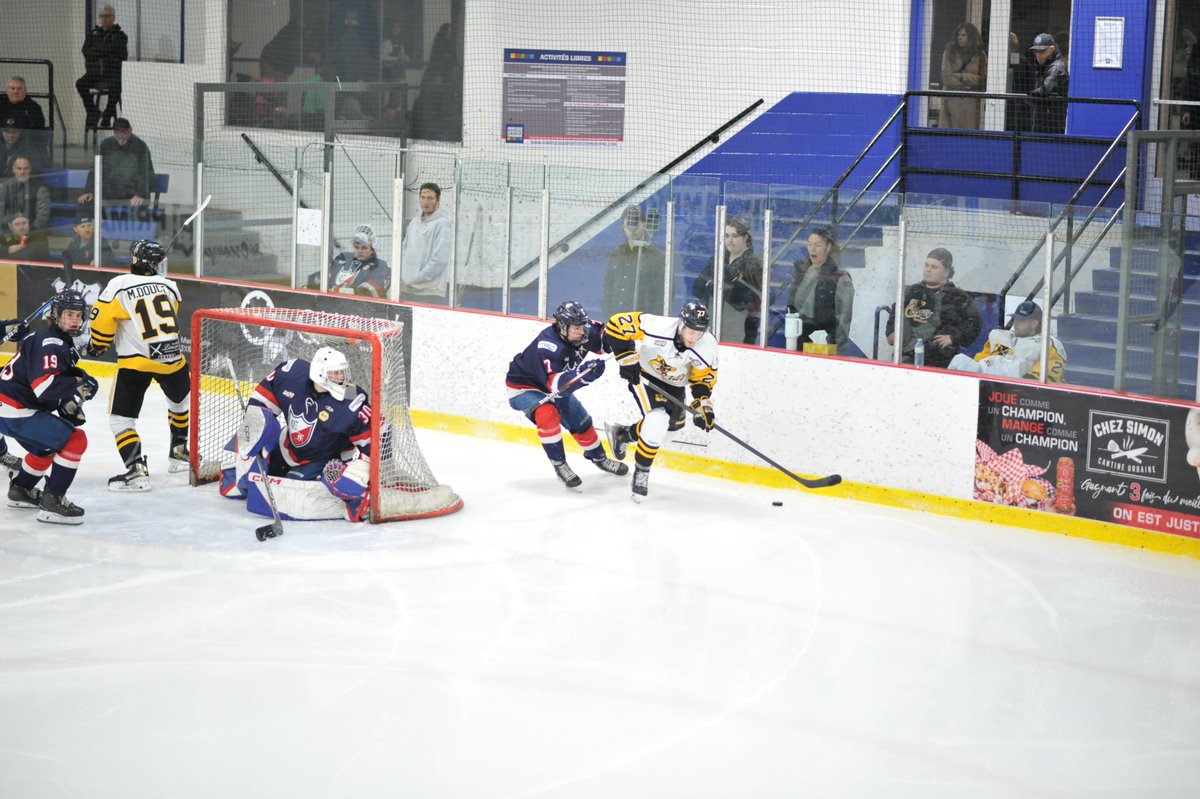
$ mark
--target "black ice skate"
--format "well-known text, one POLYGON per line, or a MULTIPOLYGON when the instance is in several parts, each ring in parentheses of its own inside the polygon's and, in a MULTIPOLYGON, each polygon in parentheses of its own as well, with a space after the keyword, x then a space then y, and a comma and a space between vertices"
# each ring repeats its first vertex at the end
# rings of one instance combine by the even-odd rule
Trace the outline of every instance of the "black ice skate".
POLYGON ((179 443, 172 447, 169 455, 168 464, 168 473, 176 473, 186 471, 190 466, 188 449, 186 443, 179 443))
POLYGON ((10 479, 15 476, 20 471, 22 460, 11 453, 7 451, 0 455, 0 467, 7 471, 10 479))
POLYGON ((48 523, 77 525, 83 523, 84 510, 64 497, 57 496, 48 492, 42 492, 40 502, 41 511, 37 517, 37 521, 48 523))
POLYGON ((133 462, 125 473, 109 478, 108 487, 110 491, 122 492, 145 491, 150 490, 149 473, 145 457, 141 456, 133 462))
POLYGON ((596 467, 605 472, 619 476, 623 476, 628 474, 629 468, 626 464, 608 457, 592 460, 596 467))
POLYGON ((40 507, 42 491, 36 488, 28 488, 15 483, 10 483, 7 496, 9 507, 20 508, 27 508, 36 509, 40 507))
POLYGON ((582 483, 582 481, 566 462, 553 464, 557 476, 564 484, 567 489, 578 490, 582 483))
MULTIPOLYGON (((611 424, 608 428, 606 432, 613 458, 619 461, 623 460, 627 453, 627 445, 630 439, 629 434, 630 430, 629 426, 611 424)), ((624 474, 627 472, 622 472, 619 474, 624 474)))
POLYGON ((632 500, 640 503, 642 499, 648 495, 648 485, 649 471, 639 468, 635 468, 632 480, 632 500))

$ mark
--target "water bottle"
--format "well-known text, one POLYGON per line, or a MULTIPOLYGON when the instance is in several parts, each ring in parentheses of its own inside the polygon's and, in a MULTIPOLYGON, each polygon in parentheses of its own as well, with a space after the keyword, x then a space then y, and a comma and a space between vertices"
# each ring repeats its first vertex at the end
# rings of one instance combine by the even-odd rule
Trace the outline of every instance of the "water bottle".
POLYGON ((925 353, 925 344, 923 339, 918 338, 914 347, 914 365, 918 368, 924 367, 925 353))

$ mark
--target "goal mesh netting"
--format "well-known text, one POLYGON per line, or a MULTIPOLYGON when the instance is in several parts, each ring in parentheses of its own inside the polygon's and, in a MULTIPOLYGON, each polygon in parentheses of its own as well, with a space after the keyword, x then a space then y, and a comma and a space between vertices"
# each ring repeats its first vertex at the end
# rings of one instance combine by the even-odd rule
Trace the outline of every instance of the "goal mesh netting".
POLYGON ((407 379, 402 322, 301 309, 261 307, 199 310, 192 317, 191 469, 193 485, 219 479, 222 468, 234 465, 235 455, 225 450, 243 416, 242 399, 248 401, 259 381, 281 362, 295 358, 310 360, 318 348, 330 345, 347 355, 350 380, 366 392, 372 409, 370 521, 379 522, 439 515, 461 509, 463 502, 450 487, 437 483, 420 450, 408 411, 407 379))

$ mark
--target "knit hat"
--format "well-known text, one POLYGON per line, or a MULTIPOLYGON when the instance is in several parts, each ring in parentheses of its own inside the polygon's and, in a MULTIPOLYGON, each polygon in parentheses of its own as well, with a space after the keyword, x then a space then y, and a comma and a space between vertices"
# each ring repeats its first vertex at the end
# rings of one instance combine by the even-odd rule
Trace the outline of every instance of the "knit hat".
POLYGON ((375 232, 372 226, 368 224, 361 224, 355 228, 352 244, 368 244, 372 250, 377 250, 378 240, 375 232))

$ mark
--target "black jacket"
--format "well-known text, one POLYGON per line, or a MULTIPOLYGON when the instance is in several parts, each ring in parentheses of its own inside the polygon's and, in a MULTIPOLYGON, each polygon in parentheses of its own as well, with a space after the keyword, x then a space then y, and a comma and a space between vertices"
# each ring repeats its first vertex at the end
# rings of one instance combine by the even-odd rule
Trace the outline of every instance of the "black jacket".
MULTIPOLYGON (((907 323, 902 348, 904 362, 912 364, 915 341, 922 338, 925 343, 925 362, 927 366, 946 367, 954 355, 974 341, 982 329, 982 317, 971 295, 950 282, 932 289, 920 281, 907 287, 904 296, 904 305, 901 312, 907 323), (953 342, 951 347, 943 348, 933 343, 933 337, 948 334, 953 342)), ((886 326, 886 333, 893 334, 895 325, 895 314, 886 326)))
POLYGON ((1069 77, 1066 63, 1057 49, 1053 56, 1044 64, 1036 64, 1037 83, 1029 93, 1032 98, 1032 127, 1034 132, 1045 133, 1065 133, 1067 110, 1066 98, 1069 90, 1069 77))
MULTIPOLYGON (((728 261, 729 253, 725 251, 724 258, 727 262, 724 275, 723 290, 726 301, 734 308, 757 317, 760 313, 763 270, 761 258, 751 250, 747 249, 735 259, 728 261)), ((703 302, 711 304, 715 282, 713 261, 710 259, 693 285, 693 294, 703 302)))
POLYGON ((99 25, 92 28, 87 35, 81 50, 85 60, 86 71, 88 75, 101 78, 118 86, 121 80, 122 62, 128 59, 128 37, 117 23, 106 29, 99 25))

